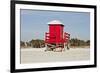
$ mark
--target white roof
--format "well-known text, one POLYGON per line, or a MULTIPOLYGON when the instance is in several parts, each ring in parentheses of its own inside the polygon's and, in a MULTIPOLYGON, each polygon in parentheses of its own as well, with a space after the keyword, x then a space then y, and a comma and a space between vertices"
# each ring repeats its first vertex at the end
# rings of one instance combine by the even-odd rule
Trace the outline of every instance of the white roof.
POLYGON ((57 20, 54 20, 48 23, 49 24, 64 24, 62 23, 61 22, 57 20))

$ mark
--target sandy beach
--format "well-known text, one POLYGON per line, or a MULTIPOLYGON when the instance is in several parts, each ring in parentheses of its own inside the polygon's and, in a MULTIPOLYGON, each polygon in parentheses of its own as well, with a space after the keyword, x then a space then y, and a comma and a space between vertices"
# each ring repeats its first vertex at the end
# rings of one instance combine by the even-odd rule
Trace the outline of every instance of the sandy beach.
POLYGON ((66 50, 62 52, 60 52, 46 51, 47 52, 43 51, 47 48, 23 48, 25 49, 21 48, 21 64, 35 63, 50 62, 55 62, 70 61, 74 61, 89 60, 90 58, 90 49, 88 48, 74 48, 76 49, 71 48, 70 50, 66 50))

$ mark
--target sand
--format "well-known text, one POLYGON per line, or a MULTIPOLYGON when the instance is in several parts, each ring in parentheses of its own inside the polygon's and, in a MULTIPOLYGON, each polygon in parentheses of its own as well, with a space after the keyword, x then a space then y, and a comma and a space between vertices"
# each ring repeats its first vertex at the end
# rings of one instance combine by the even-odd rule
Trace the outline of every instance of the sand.
POLYGON ((21 48, 21 62, 22 64, 35 63, 51 62, 55 62, 70 61, 74 61, 89 60, 90 58, 90 49, 88 48, 84 49, 86 48, 76 48, 78 49, 74 48, 76 49, 71 48, 70 50, 65 50, 67 51, 60 52, 46 51, 47 52, 43 51, 47 48, 27 48, 25 49, 21 48))

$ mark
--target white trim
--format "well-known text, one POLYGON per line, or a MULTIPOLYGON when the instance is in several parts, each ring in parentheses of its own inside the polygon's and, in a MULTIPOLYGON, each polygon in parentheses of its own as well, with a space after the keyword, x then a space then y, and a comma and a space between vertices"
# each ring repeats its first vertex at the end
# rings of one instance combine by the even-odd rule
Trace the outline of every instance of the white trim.
POLYGON ((64 24, 58 20, 52 20, 54 21, 51 21, 47 24, 64 24))

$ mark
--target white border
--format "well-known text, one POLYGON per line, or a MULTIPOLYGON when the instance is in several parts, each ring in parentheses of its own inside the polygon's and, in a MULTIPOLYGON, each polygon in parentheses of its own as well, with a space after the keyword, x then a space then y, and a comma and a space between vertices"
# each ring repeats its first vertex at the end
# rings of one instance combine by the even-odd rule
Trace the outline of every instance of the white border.
POLYGON ((14 56, 16 57, 15 60, 15 65, 16 67, 14 68, 19 69, 23 69, 34 68, 49 67, 64 66, 71 66, 86 65, 93 65, 94 63, 94 39, 93 41, 94 37, 94 10, 93 9, 85 8, 80 8, 68 7, 64 7, 50 6, 35 5, 30 5, 16 4, 15 7, 16 5, 15 13, 16 11, 15 18, 16 16, 15 20, 16 18, 15 23, 16 30, 15 28, 16 33, 15 31, 16 35, 14 36, 16 36, 15 41, 15 48, 16 46, 15 51, 16 55, 14 56), (91 43, 89 44, 91 44, 90 49, 90 60, 88 61, 82 61, 68 62, 61 62, 47 63, 42 63, 28 64, 20 64, 20 40, 19 42, 20 38, 20 9, 30 9, 43 10, 47 10, 62 11, 67 11, 82 12, 90 12, 90 30, 91 34, 90 35, 90 39, 91 43))

